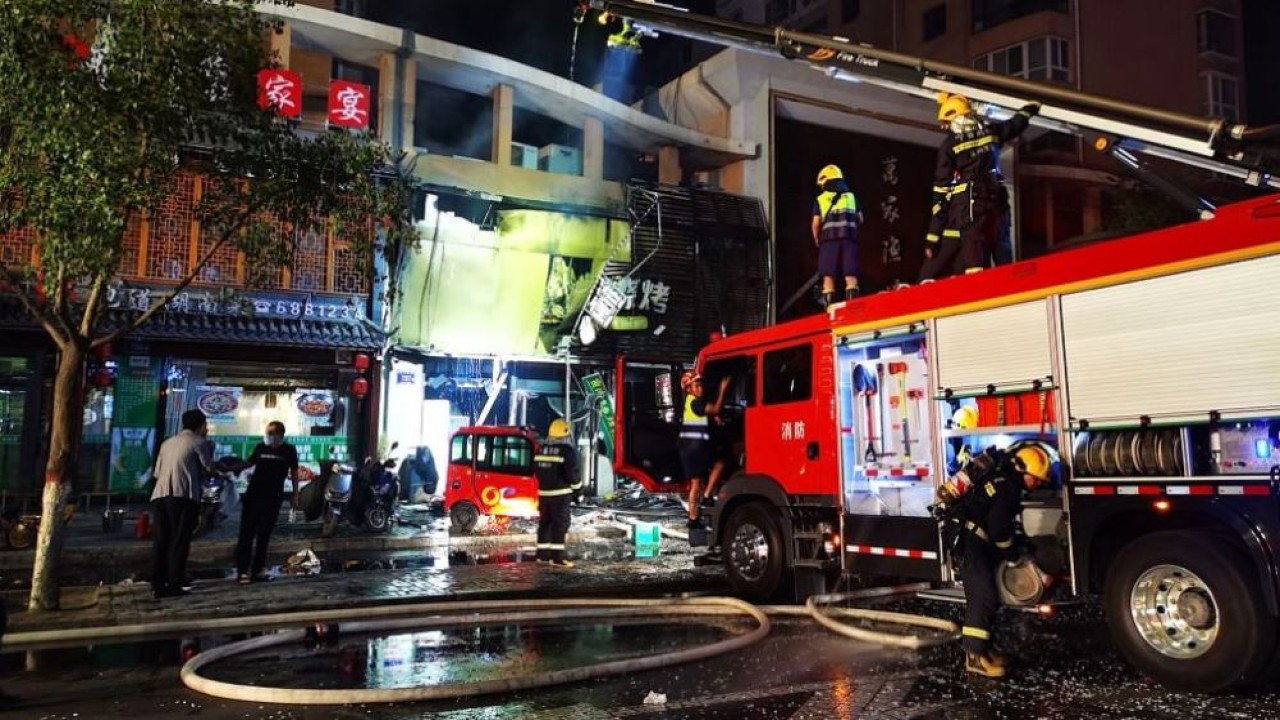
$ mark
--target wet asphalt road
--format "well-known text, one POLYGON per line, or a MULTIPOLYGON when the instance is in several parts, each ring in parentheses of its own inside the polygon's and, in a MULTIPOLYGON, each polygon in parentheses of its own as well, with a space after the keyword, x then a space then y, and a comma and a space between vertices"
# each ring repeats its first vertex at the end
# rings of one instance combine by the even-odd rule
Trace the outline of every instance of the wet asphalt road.
MULTIPOLYGON (((1280 717, 1280 693, 1212 697, 1170 692, 1135 675, 1113 655, 1095 610, 1079 607, 1048 621, 1008 613, 1004 646, 1014 668, 1004 681, 971 680, 961 671, 961 653, 954 645, 920 652, 882 649, 841 638, 804 619, 776 619, 772 635, 750 649, 690 665, 510 696, 407 705, 327 708, 249 704, 213 699, 186 690, 177 679, 181 643, 174 641, 0 656, 0 689, 21 697, 4 717, 27 718, 375 718, 590 720, 633 717, 651 718, 816 720, 829 718, 1102 720, 1111 718, 1263 720, 1280 717), (666 705, 644 705, 650 691, 667 694, 666 705)), ((689 622, 644 620, 627 623, 481 628, 342 638, 335 647, 308 648, 300 644, 263 651, 211 666, 207 674, 217 679, 292 687, 387 687, 497 677, 531 667, 544 670, 634 656, 706 642, 743 631, 749 624, 730 620, 689 622)), ((955 607, 931 605, 935 613, 956 614, 955 607)), ((204 638, 206 649, 228 639, 204 638)))

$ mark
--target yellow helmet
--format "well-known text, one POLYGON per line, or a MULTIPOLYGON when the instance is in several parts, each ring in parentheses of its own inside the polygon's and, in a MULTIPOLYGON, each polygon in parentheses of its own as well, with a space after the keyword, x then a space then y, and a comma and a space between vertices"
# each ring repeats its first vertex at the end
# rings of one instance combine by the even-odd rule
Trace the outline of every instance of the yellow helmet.
POLYGON ((833 164, 825 166, 821 169, 817 177, 817 185, 822 187, 828 180, 843 179, 843 174, 840 168, 833 164))
POLYGON ((938 94, 939 107, 937 117, 939 122, 949 122, 959 116, 971 114, 972 110, 970 102, 965 96, 950 94, 944 92, 938 94))
POLYGON ((1047 482, 1049 478, 1051 461, 1049 454, 1042 448, 1034 445, 1027 445, 1016 451, 1014 465, 1019 471, 1036 478, 1041 482, 1047 482))
POLYGON ((570 434, 570 427, 568 422, 561 418, 557 418, 550 423, 547 435, 548 439, 558 439, 567 438, 570 434))
POLYGON ((954 427, 960 429, 972 429, 977 427, 979 417, 977 409, 972 406, 967 405, 958 409, 953 415, 952 422, 954 427))

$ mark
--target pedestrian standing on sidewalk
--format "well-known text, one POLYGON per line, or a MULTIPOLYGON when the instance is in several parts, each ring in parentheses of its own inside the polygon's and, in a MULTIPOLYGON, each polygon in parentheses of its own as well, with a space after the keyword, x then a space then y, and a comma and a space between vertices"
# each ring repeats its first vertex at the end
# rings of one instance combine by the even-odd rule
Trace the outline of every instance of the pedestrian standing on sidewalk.
POLYGON ((191 590, 184 586, 191 539, 198 517, 198 494, 207 475, 217 472, 213 463, 211 447, 207 439, 207 419, 202 411, 195 409, 184 412, 181 419, 182 431, 162 443, 157 456, 154 472, 156 483, 151 497, 153 518, 154 556, 152 586, 154 597, 159 598, 187 595, 191 590))
POLYGON ((576 450, 569 441, 570 428, 566 420, 558 418, 553 420, 548 430, 546 441, 539 449, 534 459, 535 474, 538 482, 539 515, 537 563, 572 569, 574 564, 566 558, 565 541, 571 518, 571 504, 573 497, 581 489, 581 481, 578 470, 576 450))
POLYGON ((254 466, 242 504, 241 522, 236 552, 237 578, 240 584, 270 580, 265 571, 269 539, 278 519, 283 498, 283 484, 287 477, 292 483, 291 507, 298 507, 298 453, 294 446, 285 442, 285 427, 282 422, 274 421, 268 424, 263 442, 258 444, 250 457, 241 468, 254 466))

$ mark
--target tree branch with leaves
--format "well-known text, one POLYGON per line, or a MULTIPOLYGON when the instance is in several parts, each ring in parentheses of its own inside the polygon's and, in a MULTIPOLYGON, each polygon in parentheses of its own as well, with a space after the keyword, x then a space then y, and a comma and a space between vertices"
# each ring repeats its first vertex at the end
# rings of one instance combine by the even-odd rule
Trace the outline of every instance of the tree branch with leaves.
MULTIPOLYGON (((86 356, 149 322, 198 277, 213 258, 230 246, 243 253, 249 266, 278 268, 292 261, 299 230, 330 222, 367 231, 346 234, 367 269, 376 243, 413 243, 408 179, 384 146, 367 136, 343 131, 307 135, 257 105, 256 72, 273 64, 263 40, 277 22, 259 15, 255 1, 177 2, 170 0, 0 0, 0 232, 34 232, 34 263, 4 268, 0 295, 15 298, 58 348, 42 505, 44 518, 61 518, 74 482, 81 427, 86 356), (107 288, 117 277, 135 219, 156 217, 175 182, 199 176, 204 188, 195 213, 205 236, 198 257, 190 260, 174 287, 124 323, 107 325, 107 288)), ((29 607, 35 611, 58 607, 57 566, 64 530, 61 522, 43 522, 40 529, 29 607)))

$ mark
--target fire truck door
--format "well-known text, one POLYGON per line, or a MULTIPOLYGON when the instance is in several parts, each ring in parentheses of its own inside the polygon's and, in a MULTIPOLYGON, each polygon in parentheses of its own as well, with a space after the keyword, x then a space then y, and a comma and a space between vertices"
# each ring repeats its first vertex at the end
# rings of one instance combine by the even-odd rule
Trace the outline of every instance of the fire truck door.
POLYGON ((686 487, 678 450, 678 437, 681 426, 681 404, 683 400, 679 386, 681 363, 656 361, 644 361, 621 357, 617 363, 615 408, 617 408, 614 469, 620 475, 636 480, 649 491, 680 492, 686 487))

